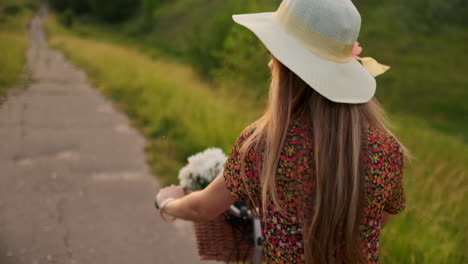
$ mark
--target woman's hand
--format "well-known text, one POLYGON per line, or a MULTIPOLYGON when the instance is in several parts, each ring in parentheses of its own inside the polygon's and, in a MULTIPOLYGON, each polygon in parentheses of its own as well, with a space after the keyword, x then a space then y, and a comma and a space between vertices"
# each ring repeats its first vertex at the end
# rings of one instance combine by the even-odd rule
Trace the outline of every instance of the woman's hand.
POLYGON ((158 205, 160 206, 168 199, 177 199, 181 198, 185 195, 184 192, 183 188, 180 186, 171 185, 171 186, 160 189, 159 193, 156 196, 156 200, 158 205))
POLYGON ((164 220, 164 214, 166 214, 176 218, 193 221, 208 221, 213 219, 228 209, 231 204, 235 202, 235 198, 226 187, 223 177, 218 177, 204 189, 192 192, 184 197, 184 192, 182 187, 172 185, 166 188, 161 189, 156 197, 156 201, 159 205, 165 207, 160 209, 160 213, 164 220))

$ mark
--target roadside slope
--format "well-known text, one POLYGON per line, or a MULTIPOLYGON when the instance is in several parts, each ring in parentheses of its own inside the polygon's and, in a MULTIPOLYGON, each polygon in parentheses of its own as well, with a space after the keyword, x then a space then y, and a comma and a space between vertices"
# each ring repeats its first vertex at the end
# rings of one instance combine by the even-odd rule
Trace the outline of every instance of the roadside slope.
POLYGON ((32 18, 36 8, 37 3, 33 0, 29 0, 15 1, 8 0, 0 3, 0 87, 0 105, 6 94, 6 89, 14 85, 18 85, 21 80, 24 71, 26 60, 26 54, 28 46, 28 23, 32 18))

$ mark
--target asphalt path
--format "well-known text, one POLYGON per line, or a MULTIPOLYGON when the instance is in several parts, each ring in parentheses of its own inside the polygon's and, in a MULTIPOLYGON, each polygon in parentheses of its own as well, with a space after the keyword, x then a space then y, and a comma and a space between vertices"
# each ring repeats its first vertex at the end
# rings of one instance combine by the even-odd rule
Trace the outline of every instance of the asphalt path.
POLYGON ((191 223, 180 221, 174 225, 165 224, 159 217, 153 206, 154 195, 158 189, 158 183, 146 164, 144 151, 145 139, 131 126, 127 117, 113 108, 112 103, 99 94, 97 90, 90 86, 84 73, 69 63, 62 54, 48 47, 42 27, 42 18, 46 12, 42 12, 30 23, 30 46, 27 57, 27 67, 33 80, 24 91, 10 94, 0 109, 0 264, 79 263, 91 264, 148 263, 198 263, 191 223))

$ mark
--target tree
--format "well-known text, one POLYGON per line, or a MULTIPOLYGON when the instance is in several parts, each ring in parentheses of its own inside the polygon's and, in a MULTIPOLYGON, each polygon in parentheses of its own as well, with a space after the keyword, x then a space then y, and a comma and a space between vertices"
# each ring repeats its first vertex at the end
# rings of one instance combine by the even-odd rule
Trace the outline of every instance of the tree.
POLYGON ((146 23, 147 25, 152 23, 154 12, 158 5, 159 1, 157 0, 142 0, 141 5, 142 13, 145 25, 146 23))
POLYGON ((140 0, 88 0, 90 6, 93 13, 96 17, 105 21, 112 22, 116 22, 121 21, 130 17, 140 5, 140 0))
POLYGON ((71 10, 75 13, 78 14, 82 14, 90 11, 90 6, 88 2, 88 0, 49 0, 49 4, 55 9, 61 12, 63 12, 67 10, 71 10))

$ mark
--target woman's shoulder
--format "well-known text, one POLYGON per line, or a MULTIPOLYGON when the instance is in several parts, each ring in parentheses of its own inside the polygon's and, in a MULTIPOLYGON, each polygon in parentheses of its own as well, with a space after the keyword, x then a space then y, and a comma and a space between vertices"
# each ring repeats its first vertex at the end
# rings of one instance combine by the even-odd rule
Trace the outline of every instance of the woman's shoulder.
MULTIPOLYGON (((240 153, 244 145, 247 144, 248 139, 251 138, 256 130, 256 125, 257 124, 253 123, 243 129, 238 136, 232 148, 232 151, 236 150, 240 153)), ((247 155, 251 155, 255 152, 257 152, 261 150, 264 145, 262 140, 260 140, 258 136, 257 136, 254 141, 250 143, 247 151, 246 152, 247 155)))
POLYGON ((250 124, 242 130, 237 139, 236 143, 237 145, 241 145, 244 144, 245 141, 252 136, 255 130, 255 128, 254 124, 250 124))
POLYGON ((368 145, 370 149, 376 151, 381 152, 386 155, 398 155, 403 156, 403 150, 401 145, 394 135, 393 135, 388 131, 384 129, 372 127, 369 127, 368 132, 368 145))

